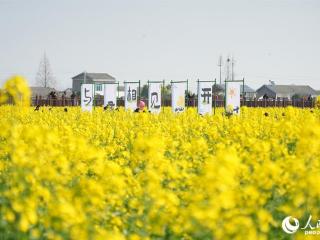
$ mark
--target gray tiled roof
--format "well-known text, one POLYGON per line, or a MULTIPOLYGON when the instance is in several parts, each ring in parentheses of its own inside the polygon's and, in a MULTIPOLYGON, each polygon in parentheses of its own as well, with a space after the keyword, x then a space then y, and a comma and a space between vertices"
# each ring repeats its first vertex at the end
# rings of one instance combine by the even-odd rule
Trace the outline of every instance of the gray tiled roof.
POLYGON ((49 93, 53 91, 54 92, 55 92, 57 91, 53 88, 37 87, 30 87, 32 94, 33 97, 37 96, 46 97, 50 94, 49 93))
POLYGON ((266 87, 273 92, 274 92, 277 94, 287 94, 292 95, 296 94, 301 95, 316 95, 316 91, 314 89, 307 85, 263 85, 266 87))
MULTIPOLYGON (((112 76, 106 73, 86 73, 86 77, 91 78, 92 80, 101 79, 105 79, 114 80, 116 79, 112 76)), ((85 72, 81 73, 73 77, 73 79, 76 78, 84 78, 84 73, 85 72)))
POLYGON ((56 93, 58 97, 60 97, 64 96, 68 98, 72 96, 71 95, 73 94, 72 88, 68 88, 63 91, 59 91, 56 93))

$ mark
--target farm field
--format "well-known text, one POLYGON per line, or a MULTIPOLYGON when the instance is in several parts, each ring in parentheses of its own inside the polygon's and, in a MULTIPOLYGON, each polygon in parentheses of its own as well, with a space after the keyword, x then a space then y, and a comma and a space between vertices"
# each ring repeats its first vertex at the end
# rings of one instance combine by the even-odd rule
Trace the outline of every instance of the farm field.
MULTIPOLYGON (((123 108, 118 111, 105 111, 97 107, 92 113, 82 112, 80 108, 51 108, 41 107, 38 112, 29 107, 0 106, 0 235, 2 239, 292 239, 281 229, 281 222, 287 216, 293 216, 305 223, 311 214, 315 220, 320 217, 320 171, 320 111, 316 109, 272 108, 241 108, 241 115, 229 117, 223 116, 223 109, 218 109, 215 116, 199 116, 194 107, 181 114, 172 114, 170 108, 165 108, 159 115, 125 112, 123 108)), ((304 231, 295 232, 295 239, 304 238, 304 231)))

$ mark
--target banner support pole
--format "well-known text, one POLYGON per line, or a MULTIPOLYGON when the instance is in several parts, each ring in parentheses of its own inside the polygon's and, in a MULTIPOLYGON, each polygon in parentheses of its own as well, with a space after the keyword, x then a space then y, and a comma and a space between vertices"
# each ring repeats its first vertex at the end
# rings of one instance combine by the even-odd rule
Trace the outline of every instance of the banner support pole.
POLYGON ((226 79, 225 80, 225 88, 224 101, 224 106, 226 112, 226 102, 227 88, 226 89, 227 84, 226 79))
POLYGON ((150 83, 148 79, 147 83, 148 87, 147 99, 147 103, 148 109, 150 108, 149 103, 149 95, 150 87, 150 83))
POLYGON ((118 81, 117 86, 118 84, 117 91, 117 98, 119 98, 119 90, 120 86, 118 81))
POLYGON ((186 80, 187 84, 187 90, 186 96, 187 102, 186 108, 188 108, 189 104, 189 98, 188 94, 189 88, 188 87, 189 87, 188 83, 188 79, 186 80))
POLYGON ((242 94, 243 100, 243 107, 245 104, 245 98, 244 85, 244 77, 243 80, 243 90, 242 88, 243 92, 242 94))
MULTIPOLYGON (((214 92, 216 91, 212 91, 213 95, 214 103, 214 116, 216 112, 216 100, 215 93, 214 92)), ((216 79, 215 77, 214 84, 214 89, 212 90, 216 89, 216 79)))
POLYGON ((95 95, 96 87, 96 83, 94 83, 93 86, 93 109, 95 109, 96 105, 96 93, 95 95))
MULTIPOLYGON (((139 98, 138 98, 139 100, 138 105, 141 99, 141 92, 140 83, 140 79, 139 82, 139 98)), ((138 106, 137 105, 137 107, 138 107, 138 106)))
POLYGON ((165 85, 165 81, 163 78, 163 83, 161 91, 161 96, 162 94, 161 99, 161 107, 163 111, 164 109, 164 97, 165 85))

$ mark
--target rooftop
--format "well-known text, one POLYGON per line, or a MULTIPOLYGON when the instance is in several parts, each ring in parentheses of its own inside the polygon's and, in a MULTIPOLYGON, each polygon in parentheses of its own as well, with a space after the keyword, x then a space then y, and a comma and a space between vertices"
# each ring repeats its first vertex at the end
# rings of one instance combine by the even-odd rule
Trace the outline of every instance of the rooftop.
POLYGON ((85 73, 86 75, 86 77, 91 78, 93 80, 106 80, 106 79, 110 80, 114 80, 116 79, 112 76, 106 73, 87 73, 83 72, 73 77, 72 79, 79 78, 84 78, 85 73))
POLYGON ((307 85, 263 85, 262 87, 257 90, 257 91, 263 87, 266 87, 270 90, 276 93, 288 94, 293 95, 293 94, 306 95, 316 95, 316 91, 314 89, 307 85))
POLYGON ((44 97, 48 96, 50 92, 56 92, 56 89, 52 88, 40 87, 30 87, 32 94, 32 96, 39 96, 44 97))

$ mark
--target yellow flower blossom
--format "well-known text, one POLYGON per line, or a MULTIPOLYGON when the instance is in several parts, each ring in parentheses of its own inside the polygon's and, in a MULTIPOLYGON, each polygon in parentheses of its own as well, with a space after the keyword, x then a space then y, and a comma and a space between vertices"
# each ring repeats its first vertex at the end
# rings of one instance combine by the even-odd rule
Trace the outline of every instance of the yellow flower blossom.
MULTIPOLYGON (((130 113, 123 110, 104 112, 99 106, 90 114, 81 111, 80 107, 69 107, 67 113, 60 107, 53 108, 41 107, 41 111, 36 112, 31 108, 19 108, 11 106, 0 106, 0 226, 4 238, 11 238, 12 234, 23 239, 216 239, 281 239, 286 237, 280 225, 285 216, 294 216, 303 222, 311 213, 315 220, 320 218, 320 189, 318 185, 320 178, 320 109, 270 108, 243 108, 239 117, 224 116, 224 109, 217 109, 216 115, 201 117, 194 108, 188 108, 185 113, 175 115, 166 107, 159 115, 130 113)), ((5 89, 12 89, 19 80, 15 79, 5 89)), ((17 91, 22 93, 27 89, 20 86, 17 91)), ((296 232, 297 239, 302 233, 296 232)))

